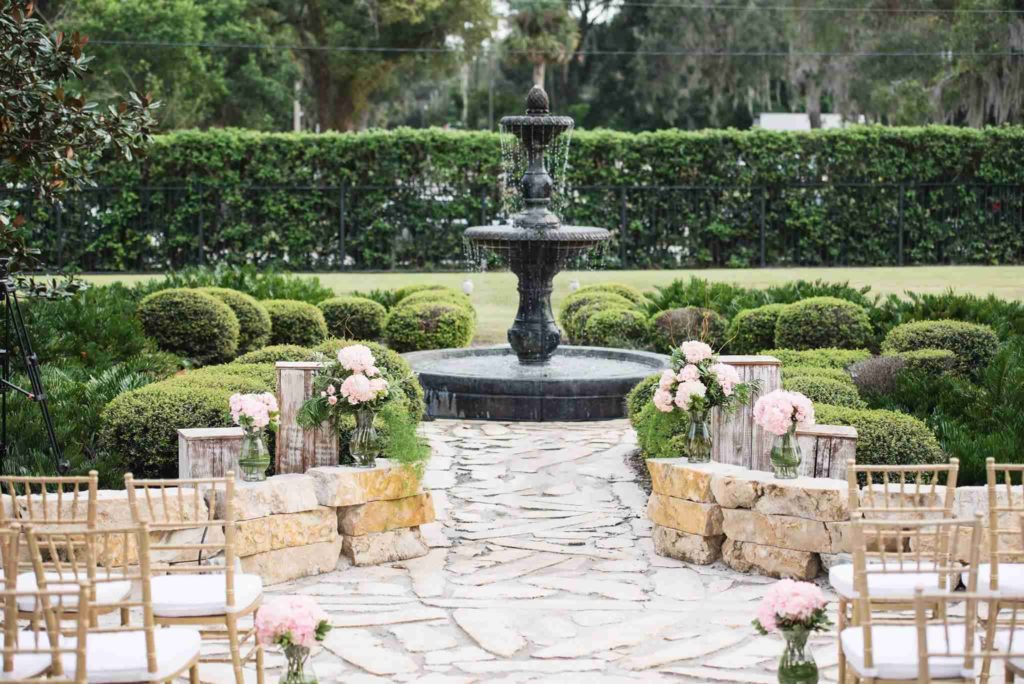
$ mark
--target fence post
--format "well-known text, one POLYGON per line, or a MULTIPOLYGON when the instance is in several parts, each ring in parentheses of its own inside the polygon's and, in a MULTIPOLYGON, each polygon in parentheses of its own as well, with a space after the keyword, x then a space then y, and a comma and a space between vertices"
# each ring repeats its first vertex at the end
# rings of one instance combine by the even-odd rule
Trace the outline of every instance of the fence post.
POLYGON ((339 244, 338 248, 339 270, 345 270, 346 250, 346 186, 343 182, 339 189, 339 212, 338 235, 339 244))
POLYGON ((905 186, 901 182, 898 188, 899 195, 898 198, 898 223, 897 227, 898 235, 898 259, 897 257, 898 266, 904 266, 904 208, 905 186))
POLYGON ((763 186, 761 189, 759 203, 759 238, 760 268, 766 268, 766 198, 767 190, 763 186))
POLYGON ((620 217, 619 240, 620 264, 620 268, 625 268, 627 265, 627 240, 628 226, 627 203, 627 191, 625 186, 621 186, 619 191, 620 197, 620 217))
POLYGON ((58 201, 55 205, 55 216, 58 239, 58 243, 57 261, 59 270, 64 268, 64 247, 65 239, 62 216, 62 203, 58 201))
POLYGON ((203 210, 205 199, 201 193, 197 218, 198 224, 198 257, 197 261, 201 267, 204 263, 205 240, 204 231, 204 214, 203 210))

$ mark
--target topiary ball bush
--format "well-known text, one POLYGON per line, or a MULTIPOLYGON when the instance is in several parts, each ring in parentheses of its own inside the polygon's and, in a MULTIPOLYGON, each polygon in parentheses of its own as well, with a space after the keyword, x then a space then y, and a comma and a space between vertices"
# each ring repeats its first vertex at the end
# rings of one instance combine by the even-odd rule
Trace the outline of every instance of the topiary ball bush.
POLYGON ((312 304, 295 300, 264 300, 263 304, 270 316, 272 322, 271 345, 288 345, 313 346, 323 341, 328 335, 327 325, 321 310, 312 304))
POLYGON ((156 292, 142 299, 138 307, 138 315, 146 335, 153 339, 161 350, 189 357, 199 364, 220 363, 232 359, 237 352, 240 334, 239 321, 229 306, 214 296, 193 289, 170 289, 156 292))
POLYGON ((647 458, 671 458, 685 456, 687 452, 687 435, 689 427, 689 419, 687 414, 681 411, 666 413, 659 411, 651 401, 642 406, 639 412, 631 421, 637 434, 637 441, 641 451, 647 458))
POLYGON ((957 370, 958 360, 956 355, 953 351, 946 349, 920 349, 912 351, 902 352, 896 355, 905 362, 906 370, 935 376, 939 376, 957 370))
POLYGON ((468 296, 460 292, 447 288, 440 288, 436 289, 415 292, 405 297, 396 304, 395 308, 410 306, 423 303, 449 303, 457 305, 466 309, 472 313, 475 319, 476 313, 468 296))
POLYGON ((825 368, 812 366, 796 365, 791 366, 783 366, 782 371, 783 379, 790 379, 798 377, 819 377, 826 378, 847 384, 851 386, 855 384, 851 374, 845 370, 838 368, 825 368))
POLYGON ((382 337, 387 316, 387 309, 379 303, 363 297, 347 296, 328 299, 318 304, 326 322, 329 335, 339 338, 369 340, 378 340, 382 337))
POLYGON ((634 305, 626 298, 610 292, 594 290, 587 292, 581 290, 570 295, 564 301, 559 314, 559 322, 566 337, 574 344, 582 343, 583 331, 589 316, 599 311, 607 309, 633 309, 634 305))
POLYGON ((975 374, 988 365, 998 350, 998 337, 991 327, 982 325, 950 320, 922 321, 903 324, 895 327, 887 334, 882 344, 882 351, 888 353, 913 351, 925 349, 946 349, 952 351, 957 357, 956 371, 975 374))
POLYGON ((234 362, 241 364, 252 364, 275 363, 279 361, 296 362, 309 360, 314 352, 311 348, 297 345, 286 345, 267 346, 238 357, 234 362))
POLYGON ((629 300, 634 306, 641 307, 649 303, 647 299, 638 289, 628 285, 616 283, 601 283, 582 287, 573 294, 578 295, 590 293, 606 293, 615 294, 629 300))
POLYGON ((873 355, 866 349, 843 349, 828 348, 811 350, 775 349, 761 350, 759 354, 772 356, 780 360, 783 364, 783 369, 789 366, 805 366, 844 369, 855 363, 869 358, 873 355))
POLYGON ((660 380, 660 374, 654 374, 639 382, 626 396, 626 415, 632 422, 634 418, 638 416, 645 405, 653 401, 653 395, 659 384, 660 380))
POLYGON ((435 290, 442 290, 451 289, 444 286, 433 284, 417 284, 415 285, 410 285, 399 288, 394 291, 394 301, 397 303, 401 301, 414 293, 435 290))
POLYGON ((832 297, 815 297, 792 303, 778 314, 775 332, 775 346, 799 350, 826 348, 858 349, 870 346, 872 339, 872 325, 865 309, 855 303, 832 297))
POLYGON ((784 389, 805 395, 816 404, 821 403, 852 408, 865 408, 866 404, 860 397, 856 387, 850 382, 845 382, 824 377, 802 376, 786 377, 782 384, 784 389))
POLYGON ((581 343, 592 346, 634 349, 644 347, 649 334, 649 325, 647 317, 641 312, 631 309, 612 308, 597 311, 587 318, 581 338, 581 343))
POLYGON ((271 331, 271 319, 265 308, 253 296, 229 288, 211 287, 197 288, 197 289, 218 299, 230 307, 238 320, 240 329, 239 338, 238 353, 243 354, 263 347, 269 342, 271 331))
POLYGON ((935 436, 923 422, 912 416, 898 412, 885 410, 859 409, 819 404, 815 404, 816 423, 827 425, 846 425, 855 427, 858 433, 857 452, 857 462, 874 465, 908 465, 941 463, 947 460, 935 436))
POLYGON ((760 350, 772 347, 775 343, 775 329, 779 315, 790 305, 786 304, 771 304, 763 306, 739 311, 733 318, 726 333, 726 345, 733 354, 757 354, 760 350))
POLYGON ((398 353, 382 344, 371 341, 328 339, 312 350, 314 354, 318 352, 333 359, 339 349, 356 344, 361 344, 367 346, 373 354, 378 368, 384 377, 390 382, 398 384, 410 404, 410 410, 416 421, 421 420, 425 412, 424 392, 409 363, 398 353))
POLYGON ((388 346, 399 352, 460 347, 467 347, 473 339, 475 320, 473 314, 464 307, 447 302, 431 303, 424 302, 405 306, 396 306, 388 316, 385 329, 385 336, 388 346))
POLYGON ((721 349, 725 337, 727 322, 722 315, 710 309, 691 306, 663 311, 656 315, 652 323, 652 334, 656 350, 667 354, 688 340, 702 340, 715 349, 721 349))

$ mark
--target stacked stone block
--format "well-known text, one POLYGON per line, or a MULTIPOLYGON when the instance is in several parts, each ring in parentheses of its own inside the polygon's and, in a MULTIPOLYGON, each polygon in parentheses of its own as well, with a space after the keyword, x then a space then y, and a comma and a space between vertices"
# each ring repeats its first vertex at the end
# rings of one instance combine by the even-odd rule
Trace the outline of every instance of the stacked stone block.
POLYGON ((849 521, 848 490, 845 480, 803 477, 793 480, 777 480, 772 474, 719 463, 691 465, 684 459, 651 459, 647 461, 652 480, 652 494, 648 503, 648 516, 654 524, 653 537, 656 553, 697 564, 709 564, 720 559, 735 570, 808 580, 820 574, 822 555, 846 552, 848 543, 844 534, 849 521))

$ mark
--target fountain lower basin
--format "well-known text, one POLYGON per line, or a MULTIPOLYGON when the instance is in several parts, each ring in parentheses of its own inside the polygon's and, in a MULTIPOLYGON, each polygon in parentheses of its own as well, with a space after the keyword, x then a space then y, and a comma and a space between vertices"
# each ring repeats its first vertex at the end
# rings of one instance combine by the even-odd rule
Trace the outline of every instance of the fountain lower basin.
POLYGON ((486 347, 422 351, 405 354, 425 391, 428 415, 432 417, 516 421, 584 421, 622 418, 625 414, 625 395, 641 380, 668 367, 668 356, 646 352, 592 347, 560 346, 545 364, 521 364, 509 344, 486 347))

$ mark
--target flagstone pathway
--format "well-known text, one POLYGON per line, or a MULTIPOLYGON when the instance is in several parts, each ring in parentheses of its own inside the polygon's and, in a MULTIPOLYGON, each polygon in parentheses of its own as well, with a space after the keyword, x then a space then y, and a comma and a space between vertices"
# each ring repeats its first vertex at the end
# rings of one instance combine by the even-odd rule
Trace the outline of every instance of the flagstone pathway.
MULTIPOLYGON (((626 421, 556 424, 435 421, 423 426, 434 452, 423 485, 433 492, 439 521, 422 529, 433 550, 423 558, 370 568, 340 567, 337 572, 270 587, 269 594, 300 593, 313 595, 330 614, 335 627, 313 660, 321 682, 417 682, 421 684, 454 684, 474 682, 721 682, 772 683, 782 640, 757 636, 750 625, 757 603, 772 580, 734 572, 722 565, 694 566, 655 555, 645 514, 646 496, 625 459, 635 448, 635 438, 626 421)), ((826 682, 836 678, 834 635, 816 639, 813 650, 826 682)), ((281 656, 268 653, 267 668, 281 668, 281 656)), ((268 671, 268 681, 275 681, 281 670, 268 671)))

